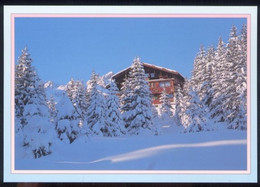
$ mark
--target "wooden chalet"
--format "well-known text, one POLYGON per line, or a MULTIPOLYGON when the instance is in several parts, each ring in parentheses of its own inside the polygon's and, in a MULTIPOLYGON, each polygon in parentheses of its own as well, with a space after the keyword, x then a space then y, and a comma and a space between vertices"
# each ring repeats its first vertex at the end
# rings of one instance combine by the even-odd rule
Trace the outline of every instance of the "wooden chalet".
MULTIPOLYGON (((169 95, 171 103, 172 101, 173 103, 173 98, 176 85, 179 84, 182 86, 184 82, 184 79, 182 75, 177 72, 173 70, 154 65, 146 63, 143 63, 144 69, 148 79, 150 90, 152 94, 152 103, 157 107, 160 103, 159 99, 161 94, 164 88, 169 95)), ((112 77, 115 81, 120 91, 125 78, 127 77, 130 70, 130 67, 127 68, 119 72, 112 77)))

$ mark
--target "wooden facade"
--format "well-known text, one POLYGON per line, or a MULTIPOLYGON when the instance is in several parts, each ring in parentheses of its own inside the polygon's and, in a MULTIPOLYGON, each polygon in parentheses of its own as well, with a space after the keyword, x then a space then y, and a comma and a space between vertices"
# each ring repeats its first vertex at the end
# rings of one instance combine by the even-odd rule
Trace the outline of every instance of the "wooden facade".
MULTIPOLYGON (((155 106, 156 105, 160 104, 159 98, 164 88, 169 95, 170 99, 171 102, 173 102, 173 98, 176 85, 179 84, 182 86, 184 82, 184 79, 182 75, 175 71, 170 69, 165 68, 150 64, 146 63, 143 63, 144 69, 147 76, 148 81, 151 93, 152 93, 152 102, 155 106)), ((119 72, 113 76, 120 91, 125 78, 127 77, 130 70, 130 66, 129 68, 123 70, 119 72)))

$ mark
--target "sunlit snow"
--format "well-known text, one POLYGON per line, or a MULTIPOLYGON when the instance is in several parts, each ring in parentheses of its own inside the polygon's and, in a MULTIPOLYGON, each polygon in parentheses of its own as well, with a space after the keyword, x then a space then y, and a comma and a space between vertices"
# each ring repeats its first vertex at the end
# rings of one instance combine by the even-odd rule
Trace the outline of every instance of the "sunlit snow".
POLYGON ((53 154, 37 159, 33 159, 25 157, 17 146, 15 169, 20 169, 61 170, 246 170, 247 164, 247 150, 246 131, 239 131, 229 130, 193 133, 180 133, 176 128, 163 128, 160 136, 124 136, 111 138, 103 137, 94 137, 86 140, 78 139, 71 144, 66 144, 62 142, 56 142, 53 148, 53 154))

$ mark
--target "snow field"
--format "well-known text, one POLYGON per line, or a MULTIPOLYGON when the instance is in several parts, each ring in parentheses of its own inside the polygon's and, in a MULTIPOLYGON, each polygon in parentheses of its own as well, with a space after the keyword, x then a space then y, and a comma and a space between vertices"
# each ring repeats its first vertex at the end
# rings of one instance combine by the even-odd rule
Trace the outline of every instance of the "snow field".
MULTIPOLYGON (((159 136, 129 136, 108 138, 104 137, 94 137, 88 140, 78 139, 72 144, 66 144, 62 142, 57 142, 52 148, 56 150, 50 155, 37 159, 23 158, 21 154, 17 153, 15 169, 65 170, 246 170, 247 151, 246 140, 246 132, 242 131, 226 130, 224 131, 215 131, 195 133, 165 133, 159 136)), ((171 129, 164 129, 163 131, 168 131, 171 129)))

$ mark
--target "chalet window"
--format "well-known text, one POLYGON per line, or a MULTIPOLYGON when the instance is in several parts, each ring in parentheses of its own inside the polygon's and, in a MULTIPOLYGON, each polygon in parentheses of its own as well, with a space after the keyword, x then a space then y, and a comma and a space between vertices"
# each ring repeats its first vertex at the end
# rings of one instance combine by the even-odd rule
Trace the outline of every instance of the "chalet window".
POLYGON ((165 87, 170 87, 170 82, 168 81, 166 82, 165 83, 165 87))
POLYGON ((152 78, 156 77, 155 76, 155 73, 151 73, 150 76, 152 78))
POLYGON ((160 82, 159 85, 160 87, 164 87, 164 82, 160 82))
POLYGON ((151 88, 155 87, 154 86, 154 82, 151 82, 150 85, 151 88))
POLYGON ((168 81, 166 82, 160 82, 159 85, 161 87, 170 87, 170 82, 168 81))
POLYGON ((158 95, 154 95, 152 99, 155 100, 159 99, 158 95))

